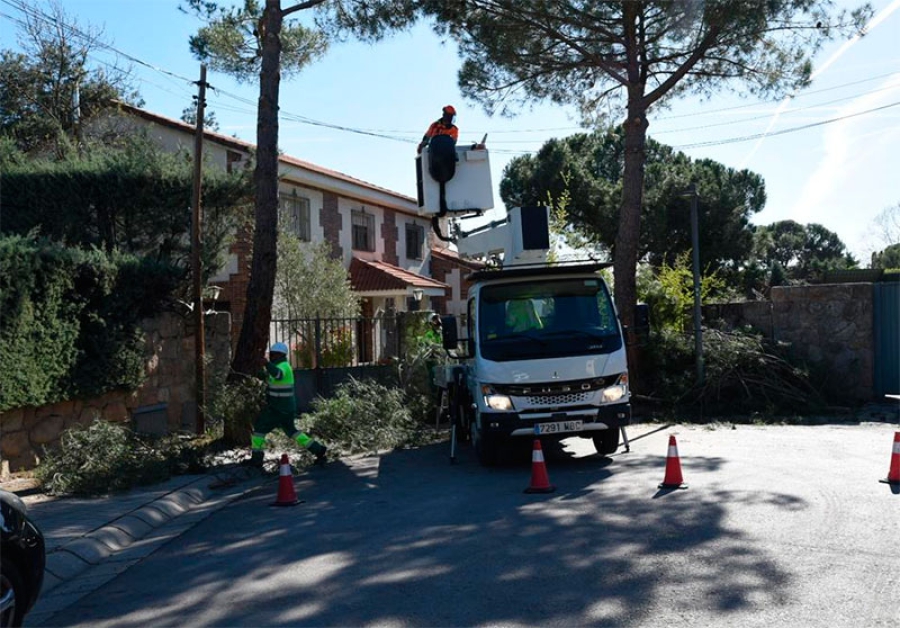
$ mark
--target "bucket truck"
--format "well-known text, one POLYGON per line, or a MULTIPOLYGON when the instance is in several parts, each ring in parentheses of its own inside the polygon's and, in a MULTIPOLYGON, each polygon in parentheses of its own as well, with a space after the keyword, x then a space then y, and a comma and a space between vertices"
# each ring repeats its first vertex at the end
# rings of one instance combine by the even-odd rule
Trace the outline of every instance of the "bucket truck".
POLYGON ((456 156, 448 151, 444 158, 455 159, 463 166, 442 184, 442 165, 436 165, 437 178, 424 168, 433 157, 426 146, 418 163, 420 213, 432 216, 438 237, 455 243, 460 256, 492 261, 468 277, 467 311, 460 327, 455 316, 443 317, 443 345, 456 362, 437 368, 434 379, 450 414, 452 429, 451 461, 456 459, 456 440, 471 441, 480 464, 495 465, 501 446, 512 439, 560 439, 577 436, 591 439, 601 455, 615 453, 631 417, 627 362, 623 330, 607 285, 600 272, 612 264, 593 262, 560 263, 550 261, 549 212, 547 207, 526 207, 509 209, 506 218, 463 233, 457 222, 443 234, 441 218, 482 213, 478 204, 493 204, 487 148, 456 148, 456 156), (465 154, 476 150, 483 153, 472 159, 465 154))

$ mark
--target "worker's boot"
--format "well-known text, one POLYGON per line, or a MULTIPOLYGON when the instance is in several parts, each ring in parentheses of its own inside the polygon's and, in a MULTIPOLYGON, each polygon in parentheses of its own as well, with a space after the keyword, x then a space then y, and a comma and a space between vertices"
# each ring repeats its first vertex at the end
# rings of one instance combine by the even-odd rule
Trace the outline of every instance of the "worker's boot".
POLYGON ((323 464, 327 462, 326 457, 327 447, 316 441, 311 441, 307 447, 308 451, 310 451, 315 457, 315 464, 323 464))

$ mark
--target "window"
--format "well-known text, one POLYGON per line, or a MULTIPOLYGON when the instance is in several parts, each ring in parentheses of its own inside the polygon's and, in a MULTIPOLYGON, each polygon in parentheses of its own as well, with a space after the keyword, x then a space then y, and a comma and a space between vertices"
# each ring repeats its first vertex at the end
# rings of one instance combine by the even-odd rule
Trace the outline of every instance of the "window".
POLYGON ((352 211, 352 247, 354 250, 369 251, 375 251, 374 231, 374 215, 365 213, 364 211, 352 211))
MULTIPOLYGON (((478 318, 478 336, 485 359, 499 361, 556 357, 567 355, 610 354, 623 345, 611 299, 605 286, 599 278, 582 278, 543 280, 482 287, 478 318)), ((470 319, 475 313, 470 308, 470 319)))
POLYGON ((287 232, 292 233, 302 241, 310 241, 310 202, 307 198, 286 194, 281 194, 279 198, 279 206, 283 223, 287 232))
POLYGON ((228 150, 226 153, 226 171, 231 174, 234 170, 234 165, 242 161, 242 155, 239 153, 234 151, 228 150))
POLYGON ((423 226, 413 223, 407 223, 405 232, 406 238, 406 258, 413 259, 419 260, 423 258, 424 230, 423 226))

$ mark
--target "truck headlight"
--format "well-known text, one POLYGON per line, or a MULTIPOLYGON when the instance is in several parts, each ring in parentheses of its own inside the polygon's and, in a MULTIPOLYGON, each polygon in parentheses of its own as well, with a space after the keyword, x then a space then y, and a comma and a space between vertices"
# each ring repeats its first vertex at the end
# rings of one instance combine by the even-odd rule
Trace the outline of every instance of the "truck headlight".
POLYGON ((603 389, 602 394, 602 403, 615 403, 628 395, 628 377, 626 373, 620 376, 615 385, 603 389))
POLYGON ((511 399, 508 395, 497 393, 490 385, 483 385, 482 389, 485 405, 492 410, 503 411, 513 411, 513 405, 511 399))

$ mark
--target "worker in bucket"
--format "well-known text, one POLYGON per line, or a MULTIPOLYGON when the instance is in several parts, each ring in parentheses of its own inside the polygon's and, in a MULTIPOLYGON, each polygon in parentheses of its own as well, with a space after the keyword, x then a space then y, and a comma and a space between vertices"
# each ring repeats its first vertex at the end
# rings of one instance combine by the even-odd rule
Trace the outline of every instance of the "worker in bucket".
POLYGON ((295 423, 297 412, 293 370, 287 358, 288 348, 285 343, 277 342, 270 347, 264 374, 268 382, 267 399, 266 405, 254 423, 251 438, 251 465, 261 467, 263 463, 266 435, 278 427, 287 435, 309 451, 316 457, 316 464, 323 464, 326 460, 327 448, 296 428, 295 423))
POLYGON ((458 139, 458 129, 454 123, 456 112, 455 108, 451 104, 442 108, 442 117, 431 124, 428 128, 417 148, 417 153, 421 153, 424 147, 428 145, 432 137, 443 135, 448 135, 456 142, 458 139))

